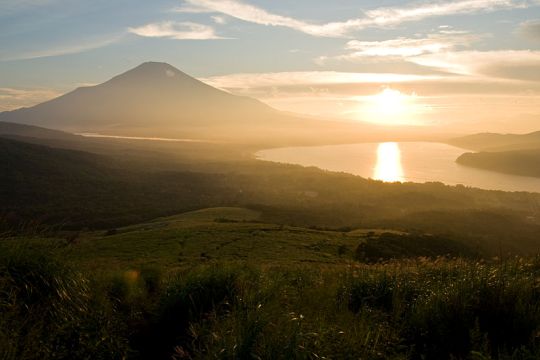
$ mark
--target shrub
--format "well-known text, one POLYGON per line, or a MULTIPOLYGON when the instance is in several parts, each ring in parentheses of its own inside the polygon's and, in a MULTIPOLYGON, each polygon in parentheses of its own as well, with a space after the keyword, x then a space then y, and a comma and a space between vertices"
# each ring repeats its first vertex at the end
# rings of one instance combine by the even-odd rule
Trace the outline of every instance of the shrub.
POLYGON ((400 259, 422 257, 434 258, 441 257, 448 257, 452 258, 463 257, 474 258, 479 256, 476 251, 461 243, 450 239, 431 235, 415 234, 404 234, 384 233, 377 237, 372 236, 358 246, 355 253, 355 259, 362 262, 373 263, 395 259, 400 259))

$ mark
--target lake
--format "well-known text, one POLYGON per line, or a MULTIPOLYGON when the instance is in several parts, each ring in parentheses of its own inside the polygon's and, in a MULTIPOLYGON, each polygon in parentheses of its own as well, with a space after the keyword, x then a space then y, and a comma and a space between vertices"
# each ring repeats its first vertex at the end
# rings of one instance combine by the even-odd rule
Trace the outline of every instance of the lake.
POLYGON ((257 158, 263 160, 307 166, 314 166, 326 170, 349 173, 360 176, 388 182, 431 182, 436 181, 451 185, 461 184, 467 186, 495 190, 540 192, 540 179, 536 178, 504 174, 459 165, 454 161, 467 150, 445 144, 430 142, 386 142, 382 143, 369 143, 338 145, 302 147, 293 147, 270 149, 257 152, 257 158))

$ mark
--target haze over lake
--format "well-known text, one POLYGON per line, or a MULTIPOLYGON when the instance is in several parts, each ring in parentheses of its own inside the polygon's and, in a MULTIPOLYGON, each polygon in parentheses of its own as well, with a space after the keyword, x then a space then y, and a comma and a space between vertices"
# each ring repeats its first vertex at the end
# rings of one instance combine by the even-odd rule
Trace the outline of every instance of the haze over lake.
POLYGON ((256 155, 258 159, 276 162, 295 164, 306 166, 315 166, 329 171, 345 172, 364 177, 389 182, 431 182, 436 181, 451 185, 461 184, 467 186, 493 190, 540 192, 540 179, 531 177, 518 176, 477 169, 460 165, 454 161, 467 150, 441 143, 427 142, 385 142, 383 143, 369 143, 323 146, 278 148, 259 151, 256 155))

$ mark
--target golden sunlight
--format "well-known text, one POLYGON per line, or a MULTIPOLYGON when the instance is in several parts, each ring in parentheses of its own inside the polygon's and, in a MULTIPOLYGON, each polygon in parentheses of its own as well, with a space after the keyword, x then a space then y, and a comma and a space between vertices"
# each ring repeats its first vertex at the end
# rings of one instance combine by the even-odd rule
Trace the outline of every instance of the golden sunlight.
POLYGON ((375 95, 365 97, 365 102, 363 105, 363 120, 365 120, 383 125, 417 125, 419 120, 414 117, 422 112, 422 108, 420 105, 415 103, 416 95, 411 95, 405 94, 396 89, 386 88, 383 91, 375 95))
POLYGON ((389 88, 385 88, 381 93, 371 97, 371 102, 372 112, 376 114, 380 118, 387 120, 390 123, 398 121, 397 117, 408 115, 409 109, 409 101, 408 96, 401 93, 400 91, 389 88))
POLYGON ((407 101, 406 96, 399 91, 389 88, 385 88, 382 92, 374 96, 372 101, 374 105, 378 108, 377 110, 383 113, 387 113, 394 114, 403 112, 407 101))
POLYGON ((384 143, 379 143, 377 151, 377 162, 374 171, 373 179, 388 182, 397 182, 404 181, 404 174, 401 162, 401 152, 398 144, 394 142, 388 142, 384 143))

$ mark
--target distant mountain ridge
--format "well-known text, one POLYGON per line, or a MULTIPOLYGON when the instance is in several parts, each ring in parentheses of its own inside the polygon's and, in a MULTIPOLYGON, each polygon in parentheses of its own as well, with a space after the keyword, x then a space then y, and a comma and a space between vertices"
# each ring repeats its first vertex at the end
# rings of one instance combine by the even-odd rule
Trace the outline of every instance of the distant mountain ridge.
POLYGON ((536 177, 540 178, 540 148, 536 149, 494 152, 465 153, 455 161, 462 165, 504 173, 523 176, 536 177))
MULTIPOLYGON (((323 121, 309 120, 282 113, 255 99, 235 95, 212 87, 186 74, 166 63, 146 62, 97 86, 82 87, 59 97, 32 107, 0 113, 0 121, 33 125, 73 132, 100 132, 119 135, 151 136, 216 139, 261 138, 289 136, 300 131, 312 134, 323 134, 341 127, 345 124, 323 121)), ((351 134, 348 129, 344 134, 351 134)))
POLYGON ((530 149, 540 149, 540 131, 527 134, 508 134, 486 133, 475 134, 458 138, 455 138, 448 141, 450 144, 468 149, 479 151, 508 151, 530 149))
POLYGON ((21 137, 41 139, 60 140, 73 140, 79 138, 78 136, 68 133, 56 130, 49 129, 35 126, 13 123, 5 122, 0 121, 0 137, 21 137))
POLYGON ((476 153, 463 153, 456 161, 458 164, 477 168, 487 170, 516 175, 534 177, 540 177, 540 131, 527 134, 504 134, 484 133, 467 136, 450 140, 449 143, 456 146, 477 151, 476 153))

